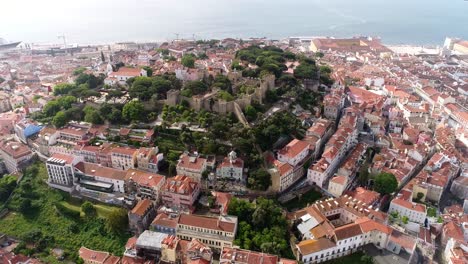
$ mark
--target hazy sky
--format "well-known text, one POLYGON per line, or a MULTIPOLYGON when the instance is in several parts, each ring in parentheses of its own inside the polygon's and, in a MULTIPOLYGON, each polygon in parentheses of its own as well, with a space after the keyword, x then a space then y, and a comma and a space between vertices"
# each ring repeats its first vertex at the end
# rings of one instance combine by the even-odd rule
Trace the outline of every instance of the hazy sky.
POLYGON ((196 38, 223 37, 259 37, 264 36, 277 38, 298 35, 329 35, 346 36, 359 34, 378 35, 391 42, 421 42, 425 43, 442 42, 445 36, 455 36, 468 38, 468 2, 463 0, 232 0, 47 0, 0 0, 0 36, 10 41, 43 42, 60 42, 57 35, 66 34, 68 43, 111 42, 129 40, 139 41, 148 40, 164 40, 175 38, 175 33, 180 33, 182 37, 188 38, 195 34, 196 38))

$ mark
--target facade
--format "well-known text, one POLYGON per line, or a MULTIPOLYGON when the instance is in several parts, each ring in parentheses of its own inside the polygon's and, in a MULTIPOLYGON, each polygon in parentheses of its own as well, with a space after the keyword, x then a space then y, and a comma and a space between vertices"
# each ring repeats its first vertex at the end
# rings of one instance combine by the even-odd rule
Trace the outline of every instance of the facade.
POLYGON ((161 175, 138 170, 134 169, 130 169, 126 171, 125 180, 125 189, 127 194, 133 194, 137 196, 137 198, 144 199, 150 199, 157 202, 161 199, 161 190, 165 183, 166 179, 165 177, 161 175))
POLYGON ((303 176, 304 170, 302 166, 294 167, 287 163, 276 160, 271 168, 268 170, 271 176, 272 182, 272 186, 271 184, 270 190, 277 192, 283 192, 292 185, 303 176))
POLYGON ((195 238, 204 244, 220 252, 225 247, 232 247, 237 230, 237 217, 231 216, 208 217, 196 215, 181 214, 179 217, 177 227, 177 237, 184 240, 191 240, 195 238))
POLYGON ((136 149, 128 148, 116 147, 111 149, 111 160, 112 168, 123 170, 127 170, 130 169, 135 168, 136 162, 136 157, 137 151, 136 149))
POLYGON ((278 160, 282 162, 288 163, 292 166, 296 166, 297 165, 301 162, 308 156, 310 144, 304 141, 294 139, 282 149, 278 152, 278 160))
POLYGON ((331 179, 328 187, 328 191, 335 197, 337 197, 341 196, 344 192, 348 183, 348 179, 346 176, 338 175, 340 176, 336 176, 331 179))
POLYGON ((180 158, 176 167, 177 174, 187 176, 193 179, 198 182, 200 182, 202 177, 202 173, 206 170, 207 166, 207 161, 205 158, 201 158, 196 155, 192 155, 185 153, 180 156, 180 158))
POLYGON ((162 154, 158 155, 159 151, 157 147, 150 148, 146 148, 142 147, 138 149, 136 156, 136 163, 139 170, 141 170, 156 173, 158 172, 158 163, 162 158, 162 154))
POLYGON ((67 191, 71 191, 71 189, 75 184, 76 181, 74 173, 74 165, 83 160, 81 157, 71 156, 57 153, 51 156, 46 162, 46 167, 48 174, 48 184, 53 187, 61 189, 67 191))
POLYGON ((27 146, 21 143, 13 141, 4 141, 0 143, 0 156, 3 160, 7 171, 11 174, 19 171, 33 158, 34 154, 27 146))
POLYGON ((233 151, 231 151, 228 156, 224 159, 222 163, 218 165, 216 172, 217 176, 222 178, 235 179, 239 181, 243 180, 243 176, 244 164, 243 160, 239 158, 237 158, 237 154, 233 151))
POLYGON ((140 234, 147 230, 155 216, 156 216, 156 211, 154 205, 151 200, 145 199, 139 201, 135 207, 128 213, 129 225, 131 230, 133 230, 136 234, 140 234))
POLYGON ((200 193, 200 188, 199 183, 190 178, 191 177, 178 175, 175 177, 167 179, 166 183, 162 190, 162 203, 167 207, 182 211, 187 211, 191 212, 195 209, 194 205, 200 193))
POLYGON ((425 205, 415 203, 398 198, 396 198, 392 200, 390 204, 389 213, 398 212, 399 215, 408 217, 409 221, 416 222, 416 223, 423 224, 426 218, 426 209, 425 205))

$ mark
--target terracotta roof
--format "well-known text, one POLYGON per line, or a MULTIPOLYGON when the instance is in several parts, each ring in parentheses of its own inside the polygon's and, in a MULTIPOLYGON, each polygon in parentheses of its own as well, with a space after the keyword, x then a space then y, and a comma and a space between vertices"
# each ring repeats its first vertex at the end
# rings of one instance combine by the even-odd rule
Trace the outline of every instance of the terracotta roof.
POLYGON ((356 236, 357 236, 363 233, 359 224, 349 224, 344 226, 336 228, 335 230, 335 234, 337 238, 337 240, 341 240, 350 238, 356 236))
POLYGON ((296 139, 294 139, 292 141, 277 153, 288 157, 293 158, 295 157, 305 149, 308 149, 309 147, 309 143, 296 139))
POLYGON ((9 141, 11 142, 3 142, 0 147, 6 154, 16 159, 32 154, 31 150, 25 145, 21 143, 17 142, 13 142, 9 141))
POLYGON ((287 175, 288 173, 292 172, 293 168, 290 164, 281 162, 282 161, 275 160, 274 164, 275 166, 278 170, 281 176, 287 175))
POLYGON ((159 186, 160 182, 165 180, 165 177, 161 175, 142 171, 140 170, 133 169, 129 169, 126 173, 125 178, 126 181, 131 180, 137 183, 141 186, 145 186, 153 188, 159 186))
POLYGON ((361 230, 365 233, 369 232, 370 231, 376 230, 386 234, 389 235, 391 234, 393 229, 390 227, 386 225, 370 219, 366 217, 365 217, 357 221, 355 221, 359 223, 361 230))
POLYGON ((132 209, 131 213, 134 214, 138 215, 141 217, 143 217, 148 210, 152 205, 152 203, 151 201, 147 199, 142 199, 144 200, 139 201, 136 206, 132 209))
POLYGON ((109 77, 126 76, 131 76, 135 77, 140 76, 141 70, 140 68, 121 67, 120 67, 118 71, 117 72, 113 72, 109 74, 109 77))
POLYGON ((396 204, 409 210, 421 212, 426 212, 426 208, 425 205, 414 203, 413 203, 409 201, 398 198, 395 198, 390 202, 396 204))
POLYGON ((357 187, 355 191, 351 193, 351 196, 356 199, 361 201, 367 204, 371 204, 377 200, 379 198, 380 194, 374 191, 368 190, 361 187, 357 187))
POLYGON ((193 157, 186 154, 183 154, 180 158, 178 163, 177 166, 178 167, 182 167, 187 169, 201 171, 203 167, 206 162, 206 159, 198 157, 193 157))
POLYGON ((330 248, 337 246, 331 240, 324 238, 320 238, 316 240, 314 239, 302 241, 296 245, 303 256, 308 255, 315 252, 321 251, 330 248))
POLYGON ((279 256, 264 253, 247 250, 242 249, 230 248, 223 248, 220 258, 220 264, 229 264, 235 261, 235 263, 250 264, 277 264, 279 260, 279 256))
POLYGON ((346 184, 347 180, 347 177, 345 176, 343 176, 339 175, 341 176, 336 176, 331 179, 331 182, 335 182, 334 183, 342 185, 346 184))
POLYGON ((99 251, 92 250, 85 247, 81 247, 79 250, 79 256, 86 262, 100 263, 104 263, 104 261, 111 255, 107 252, 99 251))
POLYGON ((178 217, 176 218, 172 218, 168 215, 164 213, 159 213, 153 221, 151 225, 156 225, 165 227, 174 228, 174 229, 177 227, 178 217))
POLYGON ((163 191, 166 192, 190 195, 192 193, 199 188, 198 183, 189 177, 185 176, 177 175, 177 176, 172 178, 168 178, 165 185, 164 184, 163 191))
POLYGON ((120 257, 114 256, 110 256, 105 260, 104 264, 116 264, 120 263, 121 259, 120 257))
POLYGON ((124 180, 125 178, 126 172, 112 168, 100 166, 101 165, 90 163, 84 162, 80 162, 75 165, 75 168, 87 175, 90 176, 98 176, 100 177, 113 179, 120 180, 124 180))
POLYGON ((407 250, 407 251, 412 252, 415 246, 416 242, 411 236, 407 235, 396 230, 393 230, 389 240, 401 246, 407 250))
POLYGON ((231 222, 225 221, 219 218, 208 217, 204 216, 196 215, 181 214, 179 218, 178 224, 180 224, 190 226, 194 226, 208 229, 215 230, 230 232, 234 233, 235 232, 236 224, 231 222))
POLYGON ((116 153, 121 154, 132 156, 134 155, 134 153, 138 151, 137 149, 126 147, 113 147, 111 151, 112 154, 116 153))

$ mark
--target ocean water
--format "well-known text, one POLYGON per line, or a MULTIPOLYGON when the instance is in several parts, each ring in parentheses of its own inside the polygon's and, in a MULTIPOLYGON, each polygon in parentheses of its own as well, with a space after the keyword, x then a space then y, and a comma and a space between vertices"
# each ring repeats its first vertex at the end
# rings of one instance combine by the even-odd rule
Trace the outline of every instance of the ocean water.
POLYGON ((199 39, 232 37, 237 38, 259 37, 278 38, 293 36, 325 36, 346 37, 365 35, 381 37, 386 44, 422 44, 441 45, 446 36, 468 39, 468 0, 462 0, 230 0, 87 0, 75 1, 53 0, 16 0, 14 1, 1 1, 0 6, 3 10, 0 20, 0 36, 11 41, 22 40, 28 42, 62 42, 56 36, 64 34, 68 43, 104 43, 120 41, 158 41, 179 38, 195 38, 199 39))

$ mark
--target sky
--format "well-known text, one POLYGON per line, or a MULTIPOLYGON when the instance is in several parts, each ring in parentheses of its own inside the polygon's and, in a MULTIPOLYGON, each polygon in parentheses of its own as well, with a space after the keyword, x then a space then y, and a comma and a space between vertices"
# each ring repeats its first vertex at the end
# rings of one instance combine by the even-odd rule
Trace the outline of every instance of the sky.
POLYGON ((302 35, 326 35, 349 36, 357 34, 365 34, 382 36, 393 42, 411 41, 422 42, 442 42, 445 35, 464 37, 468 38, 468 1, 460 0, 280 0, 74 0, 0 0, 0 37, 10 41, 20 41, 40 43, 61 42, 56 36, 65 34, 68 43, 104 43, 120 41, 151 41, 174 39, 176 33, 185 38, 191 38, 194 33, 196 38, 249 37, 270 37, 275 38, 302 35))

